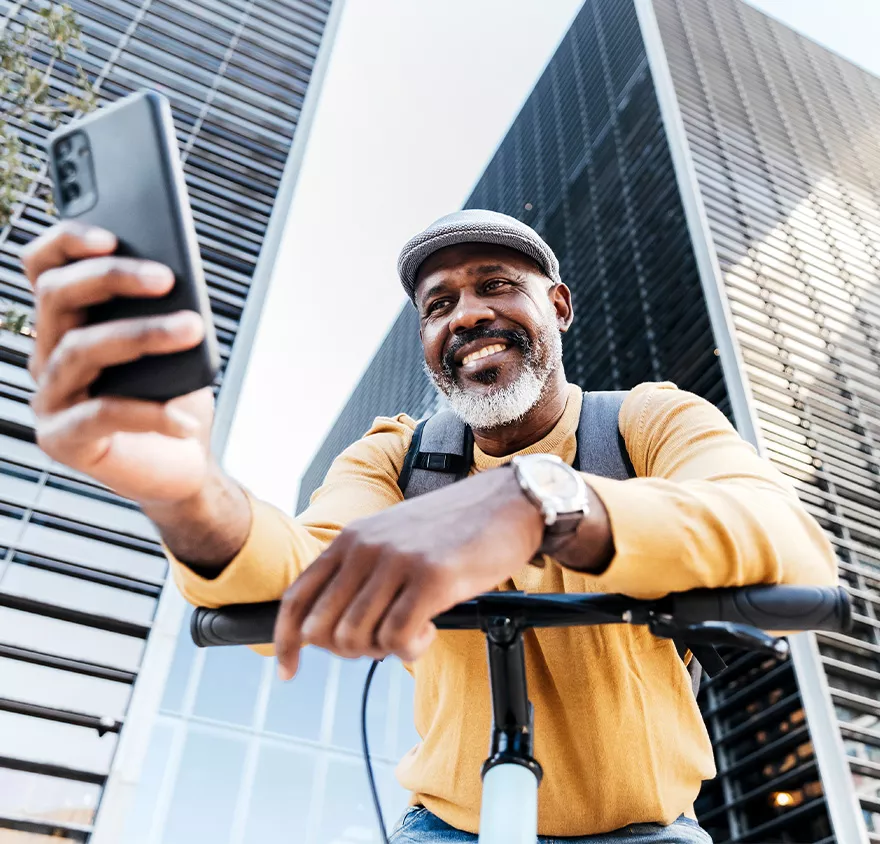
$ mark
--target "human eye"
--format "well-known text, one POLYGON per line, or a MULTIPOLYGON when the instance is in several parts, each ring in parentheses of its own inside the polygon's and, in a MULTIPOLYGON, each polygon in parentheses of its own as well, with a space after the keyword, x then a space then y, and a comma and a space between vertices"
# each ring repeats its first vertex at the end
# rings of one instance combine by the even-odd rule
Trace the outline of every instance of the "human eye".
POLYGON ((431 301, 426 308, 425 312, 428 316, 437 314, 447 307, 451 301, 449 297, 443 297, 431 301))
POLYGON ((484 291, 489 292, 499 292, 507 289, 512 286, 512 282, 506 279, 500 278, 494 278, 485 282, 483 286, 484 291))

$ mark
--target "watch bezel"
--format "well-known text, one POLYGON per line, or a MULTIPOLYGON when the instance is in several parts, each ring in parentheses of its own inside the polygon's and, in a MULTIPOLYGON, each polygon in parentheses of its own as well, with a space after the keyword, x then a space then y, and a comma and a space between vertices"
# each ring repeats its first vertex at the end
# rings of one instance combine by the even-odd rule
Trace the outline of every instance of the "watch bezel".
POLYGON ((548 454, 534 454, 532 455, 520 455, 513 459, 512 464, 519 484, 525 493, 541 510, 544 517, 545 525, 550 526, 556 522, 558 517, 574 513, 587 513, 589 500, 586 483, 580 474, 556 455, 548 454), (577 491, 572 497, 561 497, 542 490, 540 484, 531 469, 538 462, 545 464, 551 463, 570 478, 575 479, 577 491))

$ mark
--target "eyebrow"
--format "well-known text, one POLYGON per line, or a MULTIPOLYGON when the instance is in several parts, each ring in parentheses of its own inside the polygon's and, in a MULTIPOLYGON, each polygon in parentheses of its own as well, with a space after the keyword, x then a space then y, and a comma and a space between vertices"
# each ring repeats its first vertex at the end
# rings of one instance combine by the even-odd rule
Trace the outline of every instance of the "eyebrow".
POLYGON ((436 295, 445 292, 449 289, 447 284, 444 282, 440 282, 433 286, 426 291, 424 293, 420 298, 421 302, 423 303, 436 295))
POLYGON ((481 265, 468 270, 468 275, 482 275, 509 271, 510 268, 500 264, 489 264, 485 265, 481 265))

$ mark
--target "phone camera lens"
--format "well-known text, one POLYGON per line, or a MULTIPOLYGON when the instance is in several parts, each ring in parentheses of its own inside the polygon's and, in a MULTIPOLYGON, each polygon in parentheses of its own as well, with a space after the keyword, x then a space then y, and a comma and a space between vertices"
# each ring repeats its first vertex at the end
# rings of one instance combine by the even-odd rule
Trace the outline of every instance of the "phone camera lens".
POLYGON ((68 137, 58 142, 56 149, 58 156, 62 158, 68 157, 72 151, 72 142, 68 137))
POLYGON ((65 204, 69 204, 79 198, 81 194, 81 191, 79 185, 75 183, 71 183, 64 188, 62 192, 62 199, 65 204))
POLYGON ((62 162, 59 167, 59 174, 64 182, 75 177, 77 170, 75 165, 70 162, 62 162))

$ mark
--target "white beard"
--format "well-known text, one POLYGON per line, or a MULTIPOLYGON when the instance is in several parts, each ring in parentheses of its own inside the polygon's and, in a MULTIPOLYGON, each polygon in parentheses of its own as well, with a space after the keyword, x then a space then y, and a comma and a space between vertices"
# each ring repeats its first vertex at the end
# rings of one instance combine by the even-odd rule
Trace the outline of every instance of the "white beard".
POLYGON ((495 387, 479 394, 467 389, 444 373, 435 373, 425 365, 425 370, 437 390, 446 398, 451 410, 469 426, 477 430, 490 430, 520 421, 536 406, 542 397, 550 377, 562 364, 562 339, 557 327, 551 323, 542 330, 537 339, 534 350, 525 359, 522 373, 516 381, 504 387, 495 387))

